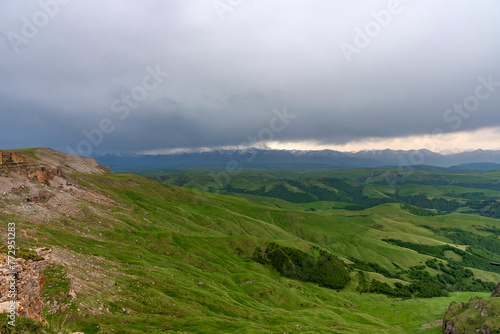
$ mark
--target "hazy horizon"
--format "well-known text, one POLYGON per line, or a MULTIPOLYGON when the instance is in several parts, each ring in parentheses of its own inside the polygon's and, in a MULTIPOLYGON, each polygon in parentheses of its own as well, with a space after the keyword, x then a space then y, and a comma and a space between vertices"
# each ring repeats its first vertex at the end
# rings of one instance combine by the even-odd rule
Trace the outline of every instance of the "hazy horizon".
POLYGON ((115 152, 157 152, 168 150, 266 145, 270 148, 351 151, 378 149, 427 149, 437 152, 500 148, 500 69, 497 65, 500 54, 500 42, 497 37, 500 4, 492 0, 479 2, 457 1, 387 1, 335 3, 322 0, 306 1, 253 1, 149 0, 138 3, 130 0, 99 2, 95 1, 42 0, 0 4, 0 50, 2 54, 0 91, 1 119, 5 125, 0 135, 0 145, 8 147, 47 147, 82 156, 115 152))

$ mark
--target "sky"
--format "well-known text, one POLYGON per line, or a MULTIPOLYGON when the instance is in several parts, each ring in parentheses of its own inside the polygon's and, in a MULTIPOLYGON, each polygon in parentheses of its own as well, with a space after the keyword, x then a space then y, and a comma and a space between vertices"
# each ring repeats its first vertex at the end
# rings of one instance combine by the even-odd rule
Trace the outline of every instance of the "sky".
POLYGON ((82 156, 107 153, 143 152, 154 153, 205 148, 263 146, 282 149, 332 149, 350 151, 369 149, 428 149, 439 152, 480 149, 500 149, 500 38, 500 2, 493 0, 399 0, 380 1, 342 0, 84 0, 2 1, 0 10, 0 148, 47 147, 82 156))

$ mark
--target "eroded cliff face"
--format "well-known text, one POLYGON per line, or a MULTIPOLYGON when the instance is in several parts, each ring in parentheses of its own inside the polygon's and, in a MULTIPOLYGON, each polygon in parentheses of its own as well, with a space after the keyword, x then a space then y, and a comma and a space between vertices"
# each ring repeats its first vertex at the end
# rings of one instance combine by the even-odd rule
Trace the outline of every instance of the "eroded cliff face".
POLYGON ((19 174, 35 181, 42 182, 53 180, 57 176, 62 176, 63 174, 61 168, 55 168, 42 164, 34 159, 32 159, 14 152, 10 152, 0 151, 0 168, 7 170, 12 170, 19 174))
POLYGON ((34 222, 48 222, 58 218, 83 216, 83 208, 88 207, 89 202, 107 205, 113 204, 112 200, 91 189, 79 185, 77 180, 72 179, 74 174, 99 174, 110 173, 109 168, 102 166, 94 159, 75 157, 48 149, 27 150, 21 155, 14 152, 0 151, 0 206, 3 213, 10 214, 34 222))
POLYGON ((43 273, 47 264, 46 260, 35 261, 31 260, 26 260, 19 258, 14 260, 13 268, 10 267, 5 254, 0 254, 0 312, 8 312, 13 300, 15 303, 15 309, 18 316, 23 316, 38 321, 42 321, 42 312, 44 305, 41 298, 41 290, 43 289, 44 281, 43 273), (14 276, 15 280, 11 281, 14 276), (13 276, 12 272, 16 272, 13 276))
POLYGON ((61 169, 57 168, 41 167, 36 167, 27 169, 17 171, 18 174, 26 177, 35 181, 42 182, 44 182, 52 180, 57 176, 62 176, 62 172, 61 169))
MULTIPOLYGON (((30 149, 16 152, 0 151, 0 209, 2 214, 15 216, 18 221, 23 221, 17 226, 16 237, 19 245, 30 245, 45 246, 42 240, 38 240, 39 228, 56 221, 66 223, 74 221, 89 214, 87 210, 92 210, 96 207, 105 209, 92 211, 96 214, 94 223, 101 225, 100 217, 106 218, 113 210, 116 204, 114 200, 91 188, 80 184, 80 174, 110 174, 110 170, 92 159, 76 157, 48 149, 30 149)), ((78 294, 90 295, 112 285, 113 272, 103 274, 104 270, 100 268, 99 261, 68 250, 55 248, 49 252, 40 250, 39 254, 46 259, 42 261, 15 259, 15 312, 35 320, 42 320, 42 311, 45 307, 47 314, 55 313, 59 314, 72 305, 78 294), (56 270, 67 273, 68 289, 53 284, 53 280, 60 281, 62 276, 54 274, 56 270), (59 291, 54 296, 50 293, 54 291, 59 291)), ((6 312, 11 305, 10 288, 11 269, 8 265, 6 255, 0 251, 0 312, 6 312)), ((89 314, 109 313, 108 306, 97 302, 87 303, 80 301, 77 307, 89 314)), ((86 228, 76 233, 79 237, 98 239, 102 234, 94 235, 86 228)), ((0 226, 5 246, 7 234, 7 225, 5 221, 0 226)))
POLYGON ((14 152, 6 152, 0 151, 0 165, 17 164, 23 163, 25 161, 24 157, 14 152))

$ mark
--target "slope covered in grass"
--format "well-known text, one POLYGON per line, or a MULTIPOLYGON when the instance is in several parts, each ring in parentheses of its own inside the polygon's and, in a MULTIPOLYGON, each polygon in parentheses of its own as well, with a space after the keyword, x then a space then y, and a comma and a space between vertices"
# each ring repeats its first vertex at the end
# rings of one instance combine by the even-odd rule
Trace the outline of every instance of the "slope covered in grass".
MULTIPOLYGON (((359 211, 339 209, 335 202, 321 201, 314 204, 315 212, 304 204, 244 195, 240 198, 162 184, 136 175, 101 174, 97 175, 72 173, 70 180, 78 185, 67 188, 67 194, 81 192, 89 196, 73 197, 72 211, 51 212, 50 220, 36 213, 48 208, 59 190, 46 187, 55 194, 44 203, 21 204, 13 197, 2 197, 1 204, 7 209, 0 213, 1 221, 16 222, 19 229, 27 232, 18 238, 22 247, 52 247, 54 267, 46 273, 50 286, 46 285, 43 293, 46 298, 45 316, 51 324, 64 323, 73 330, 88 333, 129 333, 138 332, 161 333, 253 333, 288 332, 321 333, 349 332, 353 333, 406 332, 439 333, 437 326, 420 327, 441 320, 451 300, 466 301, 480 292, 446 292, 447 297, 418 298, 419 290, 411 292, 413 299, 370 293, 376 287, 403 292, 417 282, 414 276, 428 273, 434 277, 452 268, 451 262, 386 242, 390 239, 433 246, 450 245, 458 249, 465 248, 439 229, 450 225, 489 236, 488 228, 496 224, 496 219, 460 214, 421 217, 403 210, 400 204, 386 204, 359 211), (311 271, 309 283, 299 275, 286 275, 273 263, 287 263, 288 270, 299 265, 302 271, 308 270, 307 263, 321 263, 320 253, 331 254, 333 268, 342 261, 348 270, 347 286, 331 289, 317 279, 321 271, 311 271), (267 249, 271 244, 287 250, 287 258, 268 256, 269 261, 256 262, 255 251, 267 249)), ((474 277, 464 278, 463 286, 470 286, 473 278, 492 282, 500 280, 499 273, 470 267, 474 277)))

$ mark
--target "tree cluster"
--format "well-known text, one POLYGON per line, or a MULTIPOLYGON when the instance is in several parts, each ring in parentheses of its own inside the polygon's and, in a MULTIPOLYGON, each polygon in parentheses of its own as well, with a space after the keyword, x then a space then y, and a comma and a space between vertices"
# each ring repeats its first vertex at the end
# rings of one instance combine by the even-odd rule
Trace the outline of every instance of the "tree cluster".
POLYGON ((268 245, 264 251, 260 247, 256 249, 253 255, 253 259, 257 262, 270 266, 278 271, 282 276, 306 282, 312 282, 333 289, 343 289, 351 279, 348 266, 339 258, 321 249, 320 254, 316 257, 300 250, 280 245, 273 242, 268 245))

